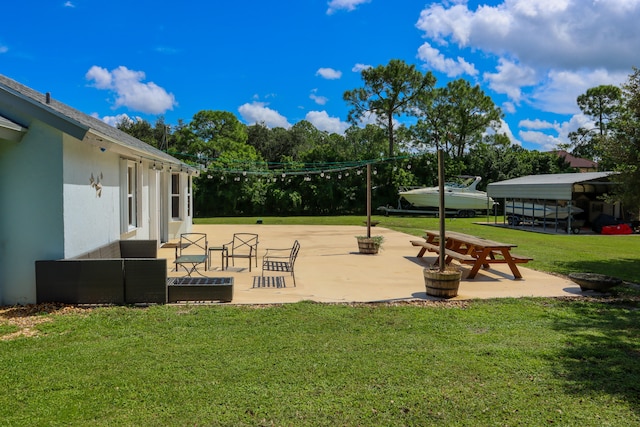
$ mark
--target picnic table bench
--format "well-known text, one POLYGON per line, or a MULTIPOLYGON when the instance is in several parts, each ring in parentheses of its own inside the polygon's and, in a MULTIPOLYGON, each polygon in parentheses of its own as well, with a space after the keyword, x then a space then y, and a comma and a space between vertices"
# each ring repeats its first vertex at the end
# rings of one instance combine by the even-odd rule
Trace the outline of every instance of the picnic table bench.
MULTIPOLYGON (((470 255, 454 251, 450 249, 445 249, 445 254, 447 257, 444 262, 448 264, 453 258, 462 263, 475 262, 476 258, 470 255)), ((426 251, 438 253, 440 252, 440 247, 438 245, 424 241, 412 240, 411 243, 414 246, 418 246, 422 248, 416 257, 422 257, 426 251)))
MULTIPOLYGON (((516 279, 523 278, 516 264, 527 263, 533 258, 512 254, 510 250, 518 245, 503 243, 455 232, 445 232, 445 253, 446 257, 445 262, 448 264, 454 259, 463 264, 473 265, 466 279, 474 279, 481 267, 489 268, 490 264, 507 264, 516 279)), ((424 241, 411 240, 412 245, 421 247, 417 257, 422 257, 427 250, 431 252, 440 253, 439 238, 439 231, 425 230, 424 241)))

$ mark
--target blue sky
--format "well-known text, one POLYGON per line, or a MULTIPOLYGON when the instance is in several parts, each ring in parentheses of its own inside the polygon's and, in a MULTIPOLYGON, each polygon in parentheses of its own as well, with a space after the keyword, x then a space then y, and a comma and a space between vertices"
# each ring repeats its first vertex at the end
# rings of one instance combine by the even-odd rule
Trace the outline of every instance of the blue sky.
POLYGON ((513 141, 529 149, 548 150, 567 140, 567 133, 589 123, 578 111, 575 99, 592 86, 623 83, 636 65, 640 67, 640 0, 506 0, 502 1, 326 0, 270 1, 262 0, 203 0, 163 1, 21 0, 3 5, 3 23, 0 27, 0 73, 41 92, 51 92, 52 97, 111 123, 124 115, 143 118, 153 123, 159 114, 170 124, 189 120, 200 110, 222 110, 232 112, 245 124, 263 122, 272 127, 288 127, 306 118, 321 130, 342 133, 346 127, 348 107, 342 99, 343 92, 363 85, 359 72, 364 67, 386 64, 396 58, 433 72, 441 86, 451 79, 463 78, 480 85, 505 114, 503 129, 513 141))

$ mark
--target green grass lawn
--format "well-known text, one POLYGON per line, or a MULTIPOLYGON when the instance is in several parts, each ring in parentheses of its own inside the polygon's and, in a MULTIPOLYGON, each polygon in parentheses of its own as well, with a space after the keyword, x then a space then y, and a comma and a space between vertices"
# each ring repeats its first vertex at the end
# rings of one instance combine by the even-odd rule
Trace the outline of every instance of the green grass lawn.
MULTIPOLYGON (((533 262, 527 263, 527 267, 552 273, 567 274, 574 272, 591 272, 615 276, 636 283, 640 282, 640 235, 614 236, 577 234, 545 234, 477 224, 488 221, 486 217, 467 219, 446 219, 446 229, 489 239, 518 245, 514 253, 534 258, 533 262)), ((425 229, 438 229, 440 221, 436 218, 389 216, 373 216, 371 220, 380 221, 380 226, 417 236, 422 236, 425 229)), ((315 224, 338 225, 363 225, 364 216, 337 216, 335 217, 266 217, 262 219, 265 224, 315 224)), ((195 224, 251 224, 256 222, 257 218, 218 218, 196 219, 195 224)), ((490 221, 495 221, 491 216, 490 221)))
POLYGON ((379 426, 430 425, 453 426, 640 426, 640 313, 637 301, 574 301, 547 299, 498 300, 416 305, 335 305, 308 303, 266 306, 172 306, 99 308, 68 315, 40 314, 51 321, 39 324, 39 336, 0 341, 0 424, 20 426, 41 425, 105 425, 158 426, 162 425, 253 426, 379 426))
MULTIPOLYGON (((42 312, 25 317, 31 306, 0 309, 0 426, 88 425, 163 426, 529 426, 553 425, 584 427, 640 425, 640 296, 630 291, 606 297, 560 299, 536 298, 377 304, 322 304, 303 302, 294 304, 245 306, 221 305, 78 308, 35 307, 42 312)), ((562 273, 579 267, 638 281, 637 236, 551 236, 477 225, 470 219, 447 221, 448 229, 519 244, 518 252, 535 257, 534 268, 562 273)), ((419 236, 424 229, 438 227, 435 218, 377 218, 383 226, 419 236)), ((262 218, 266 224, 322 223, 362 225, 362 217, 262 218)), ((255 218, 197 221, 203 223, 236 221, 255 224, 255 218)))

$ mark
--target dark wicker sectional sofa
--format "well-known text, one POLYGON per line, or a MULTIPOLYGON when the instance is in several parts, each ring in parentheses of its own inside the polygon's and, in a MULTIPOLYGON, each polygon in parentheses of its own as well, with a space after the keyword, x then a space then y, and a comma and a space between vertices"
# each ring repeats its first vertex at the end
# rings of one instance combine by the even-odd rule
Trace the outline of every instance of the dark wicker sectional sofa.
POLYGON ((36 261, 36 297, 38 303, 49 302, 57 302, 75 304, 113 304, 166 303, 167 264, 165 259, 157 259, 157 240, 119 240, 74 258, 57 260, 44 260, 36 261))

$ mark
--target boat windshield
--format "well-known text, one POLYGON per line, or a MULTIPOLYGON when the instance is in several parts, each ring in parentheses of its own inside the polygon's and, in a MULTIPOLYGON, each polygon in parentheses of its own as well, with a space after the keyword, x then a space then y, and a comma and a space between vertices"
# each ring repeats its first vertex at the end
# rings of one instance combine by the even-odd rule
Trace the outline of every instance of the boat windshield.
POLYGON ((445 186, 447 187, 454 188, 466 188, 468 185, 464 183, 454 182, 445 182, 445 186))
POLYGON ((469 188, 470 190, 474 190, 477 183, 480 179, 477 177, 462 176, 458 177, 456 181, 446 182, 445 185, 447 187, 457 189, 464 189, 469 188))

